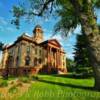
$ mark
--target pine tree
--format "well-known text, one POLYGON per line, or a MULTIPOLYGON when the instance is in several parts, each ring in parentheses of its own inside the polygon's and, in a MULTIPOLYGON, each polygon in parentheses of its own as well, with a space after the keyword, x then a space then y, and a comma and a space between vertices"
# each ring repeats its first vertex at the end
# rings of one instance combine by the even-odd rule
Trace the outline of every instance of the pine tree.
POLYGON ((75 69, 76 73, 86 74, 84 75, 90 75, 90 72, 92 72, 92 69, 89 58, 89 53, 87 49, 87 41, 84 35, 85 34, 80 34, 82 35, 77 35, 77 42, 75 46, 75 50, 74 55, 75 53, 74 60, 76 64, 75 68, 76 70, 75 69))

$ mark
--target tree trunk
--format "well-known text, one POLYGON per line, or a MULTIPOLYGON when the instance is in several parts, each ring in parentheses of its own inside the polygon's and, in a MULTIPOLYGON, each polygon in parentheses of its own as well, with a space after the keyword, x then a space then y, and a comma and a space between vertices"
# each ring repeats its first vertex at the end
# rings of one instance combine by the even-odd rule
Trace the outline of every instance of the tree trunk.
POLYGON ((91 0, 83 0, 84 2, 84 6, 80 5, 79 1, 81 0, 71 0, 72 5, 73 5, 76 10, 74 11, 78 11, 76 13, 77 15, 80 19, 81 24, 82 28, 83 35, 84 34, 85 34, 88 41, 88 49, 90 54, 89 54, 90 56, 91 64, 93 68, 95 81, 95 86, 94 86, 96 90, 100 90, 100 36, 99 29, 96 22, 96 19, 93 12, 91 0))

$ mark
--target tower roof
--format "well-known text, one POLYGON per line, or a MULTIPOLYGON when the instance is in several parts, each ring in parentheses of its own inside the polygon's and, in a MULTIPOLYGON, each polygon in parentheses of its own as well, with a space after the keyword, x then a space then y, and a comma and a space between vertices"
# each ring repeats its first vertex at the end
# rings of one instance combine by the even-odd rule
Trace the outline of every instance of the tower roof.
POLYGON ((38 26, 37 24, 33 30, 33 33, 37 32, 36 31, 36 29, 41 29, 42 33, 43 32, 42 28, 38 23, 38 26))
POLYGON ((34 29, 37 28, 43 28, 39 25, 40 24, 36 25, 34 29))

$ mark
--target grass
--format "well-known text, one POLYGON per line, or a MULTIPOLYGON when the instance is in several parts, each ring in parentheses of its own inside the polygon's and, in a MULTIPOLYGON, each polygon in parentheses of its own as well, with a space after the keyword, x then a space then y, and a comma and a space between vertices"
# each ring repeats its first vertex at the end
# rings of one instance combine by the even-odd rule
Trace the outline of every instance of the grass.
POLYGON ((7 80, 4 80, 0 79, 0 87, 7 87, 8 85, 7 80))
MULTIPOLYGON (((93 87, 94 83, 94 79, 92 78, 91 77, 86 79, 87 78, 82 79, 81 77, 77 76, 78 77, 68 74, 70 75, 38 75, 31 77, 31 79, 27 77, 10 78, 7 80, 0 79, 0 83, 9 83, 8 86, 12 86, 8 89, 9 95, 13 98, 9 100, 68 100, 80 100, 78 99, 85 100, 100 100, 100 92, 94 91, 93 87), (28 83, 29 87, 27 86, 28 83), (24 88, 28 87, 27 89, 24 88), (24 85, 25 83, 26 85, 24 85)), ((0 93, 0 98, 2 95, 2 93, 0 93)), ((6 86, 7 87, 5 84, 4 87, 6 86)), ((2 84, 1 86, 3 87, 2 84)), ((1 98, 0 100, 2 100, 1 98)))
POLYGON ((94 82, 93 78, 83 79, 77 79, 70 77, 70 78, 65 75, 38 75, 38 81, 34 82, 28 90, 28 91, 21 96, 15 99, 18 100, 68 100, 66 99, 71 100, 95 100, 93 99, 97 100, 100 100, 100 92, 94 91, 93 88, 94 82))
POLYGON ((17 85, 13 85, 13 86, 9 88, 9 93, 14 93, 18 92, 18 90, 16 86, 17 85))

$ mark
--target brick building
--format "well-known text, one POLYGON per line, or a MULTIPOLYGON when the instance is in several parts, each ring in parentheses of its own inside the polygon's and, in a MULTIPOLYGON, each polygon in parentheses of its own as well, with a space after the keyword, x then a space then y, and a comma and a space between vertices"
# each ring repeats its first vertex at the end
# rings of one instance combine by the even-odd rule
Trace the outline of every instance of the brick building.
POLYGON ((52 74, 55 73, 65 73, 67 72, 66 65, 66 60, 65 53, 60 44, 56 39, 52 39, 44 41, 43 38, 43 31, 40 25, 38 25, 34 28, 33 32, 33 36, 31 36, 31 37, 25 34, 25 33, 23 34, 19 37, 17 39, 12 45, 6 46, 3 49, 3 54, 1 64, 0 71, 1 73, 6 71, 10 76, 10 74, 13 75, 30 74, 29 73, 33 74, 41 72, 42 73, 52 74))

